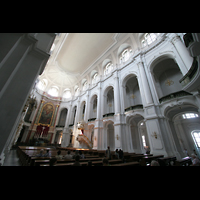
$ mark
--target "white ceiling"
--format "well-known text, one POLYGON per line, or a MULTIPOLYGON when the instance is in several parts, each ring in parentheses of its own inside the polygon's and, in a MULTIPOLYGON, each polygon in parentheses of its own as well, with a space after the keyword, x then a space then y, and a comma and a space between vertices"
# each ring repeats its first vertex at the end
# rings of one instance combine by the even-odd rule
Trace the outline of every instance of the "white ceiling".
MULTIPOLYGON (((111 48, 114 43, 116 42, 115 37, 118 35, 115 33, 62 33, 54 40, 55 47, 43 73, 40 77, 40 79, 44 79, 44 78, 48 80, 48 86, 57 86, 63 89, 68 88, 72 88, 79 80, 80 82, 81 75, 91 68, 101 55, 111 48)), ((45 89, 48 90, 48 87, 45 89)))
POLYGON ((69 34, 58 55, 56 59, 60 67, 66 72, 72 74, 80 74, 86 70, 97 58, 111 46, 114 42, 113 38, 115 34, 113 33, 69 33, 69 34))

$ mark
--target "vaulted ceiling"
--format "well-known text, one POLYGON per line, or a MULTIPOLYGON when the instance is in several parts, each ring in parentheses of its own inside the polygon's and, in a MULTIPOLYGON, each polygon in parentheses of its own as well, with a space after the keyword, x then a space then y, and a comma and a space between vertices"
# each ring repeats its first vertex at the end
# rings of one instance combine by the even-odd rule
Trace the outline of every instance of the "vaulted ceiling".
POLYGON ((42 75, 39 77, 42 79, 47 79, 49 84, 57 86, 63 88, 70 88, 76 84, 80 80, 81 76, 85 73, 92 67, 96 60, 112 46, 116 41, 115 37, 118 35, 115 33, 62 33, 54 40, 55 47, 42 75))
POLYGON ((129 45, 135 43, 134 48, 138 48, 137 41, 134 39, 139 37, 139 33, 129 34, 129 37, 126 37, 128 33, 62 33, 55 38, 55 39, 50 58, 46 66, 44 71, 38 79, 45 79, 49 82, 45 90, 47 91, 50 87, 54 86, 58 86, 62 91, 67 88, 73 89, 76 84, 80 83, 83 78, 87 78, 92 71, 96 67, 96 64, 103 55, 107 52, 119 42, 123 41, 122 45, 114 50, 117 55, 124 47, 123 45, 129 45))

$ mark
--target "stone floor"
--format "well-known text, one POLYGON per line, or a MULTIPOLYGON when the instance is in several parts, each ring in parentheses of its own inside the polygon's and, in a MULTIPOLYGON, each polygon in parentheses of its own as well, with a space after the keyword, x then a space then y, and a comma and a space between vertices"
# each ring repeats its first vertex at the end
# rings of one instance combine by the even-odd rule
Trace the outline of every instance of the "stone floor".
POLYGON ((4 162, 3 166, 21 166, 19 159, 17 155, 17 153, 15 149, 11 150, 10 151, 6 157, 4 162))

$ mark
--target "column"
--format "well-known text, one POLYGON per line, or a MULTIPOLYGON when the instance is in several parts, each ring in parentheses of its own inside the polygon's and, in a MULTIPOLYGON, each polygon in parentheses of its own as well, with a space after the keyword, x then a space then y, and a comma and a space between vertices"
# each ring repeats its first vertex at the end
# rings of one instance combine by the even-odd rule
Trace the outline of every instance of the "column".
POLYGON ((114 74, 114 98, 115 106, 114 104, 115 108, 115 115, 118 114, 122 113, 121 112, 121 107, 120 98, 119 83, 118 71, 117 70, 114 74))
POLYGON ((99 150, 103 148, 103 140, 102 142, 103 138, 102 136, 103 130, 102 132, 103 128, 102 111, 102 96, 101 92, 102 94, 101 82, 99 82, 98 84, 98 88, 97 105, 97 119, 95 121, 94 134, 94 138, 93 149, 97 149, 99 150))
POLYGON ((75 115, 74 128, 73 132, 74 138, 74 147, 77 148, 79 147, 79 143, 76 139, 79 133, 80 135, 81 131, 79 129, 78 131, 77 124, 79 119, 80 105, 80 97, 78 97, 77 104, 76 117, 75 115))
POLYGON ((176 159, 181 159, 181 157, 176 147, 176 146, 173 135, 171 128, 170 129, 169 119, 165 117, 163 117, 160 121, 161 125, 162 123, 164 127, 164 132, 163 137, 165 140, 166 147, 168 147, 167 152, 169 157, 170 156, 175 156, 178 158, 176 159), (167 133, 169 134, 166 134, 167 133))
POLYGON ((150 146, 150 150, 151 154, 156 155, 161 155, 168 156, 167 152, 166 151, 163 140, 161 133, 161 129, 160 128, 158 119, 153 119, 149 118, 151 119, 146 119, 146 126, 149 140, 150 146))
POLYGON ((19 40, 15 43, 10 43, 17 34, 1 34, 1 45, 5 47, 2 51, 1 57, 2 61, 0 65, 0 87, 1 91, 0 96, 0 108, 1 112, 0 121, 0 153, 1 163, 5 162, 4 161, 4 151, 7 147, 11 141, 12 137, 15 132, 19 122, 23 108, 29 95, 31 91, 35 81, 38 76, 43 70, 50 55, 44 51, 39 44, 43 44, 43 48, 53 42, 52 38, 55 38, 55 34, 52 34, 49 38, 45 36, 42 38, 37 39, 33 36, 29 34, 23 34, 19 40), (10 45, 10 51, 5 48, 10 45), (41 39, 42 41, 38 42, 41 39))
POLYGON ((192 66, 193 58, 191 57, 189 52, 184 44, 181 40, 179 36, 175 35, 175 37, 173 37, 171 41, 173 45, 177 51, 185 66, 186 70, 187 71, 183 74, 186 74, 191 67, 192 66))
POLYGON ((88 89, 87 93, 86 97, 87 95, 86 106, 85 110, 84 121, 87 123, 88 122, 89 114, 90 103, 89 100, 89 91, 88 89))
POLYGON ((143 62, 138 62, 137 66, 138 65, 140 79, 142 84, 142 87, 144 91, 144 95, 147 105, 152 104, 153 104, 153 101, 149 85, 146 75, 143 62))
POLYGON ((63 140, 61 144, 62 147, 67 147, 69 144, 70 138, 70 134, 71 132, 69 130, 70 113, 72 112, 72 103, 71 101, 68 109, 66 120, 65 125, 65 126, 63 130, 63 137, 62 141, 63 140))

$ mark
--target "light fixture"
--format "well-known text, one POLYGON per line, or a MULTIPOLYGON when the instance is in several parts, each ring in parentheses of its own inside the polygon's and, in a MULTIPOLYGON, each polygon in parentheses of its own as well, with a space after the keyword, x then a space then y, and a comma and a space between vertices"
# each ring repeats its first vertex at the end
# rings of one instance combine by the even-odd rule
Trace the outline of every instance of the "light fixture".
POLYGON ((157 138, 157 133, 156 132, 152 132, 154 133, 150 136, 155 137, 156 140, 157 138))

